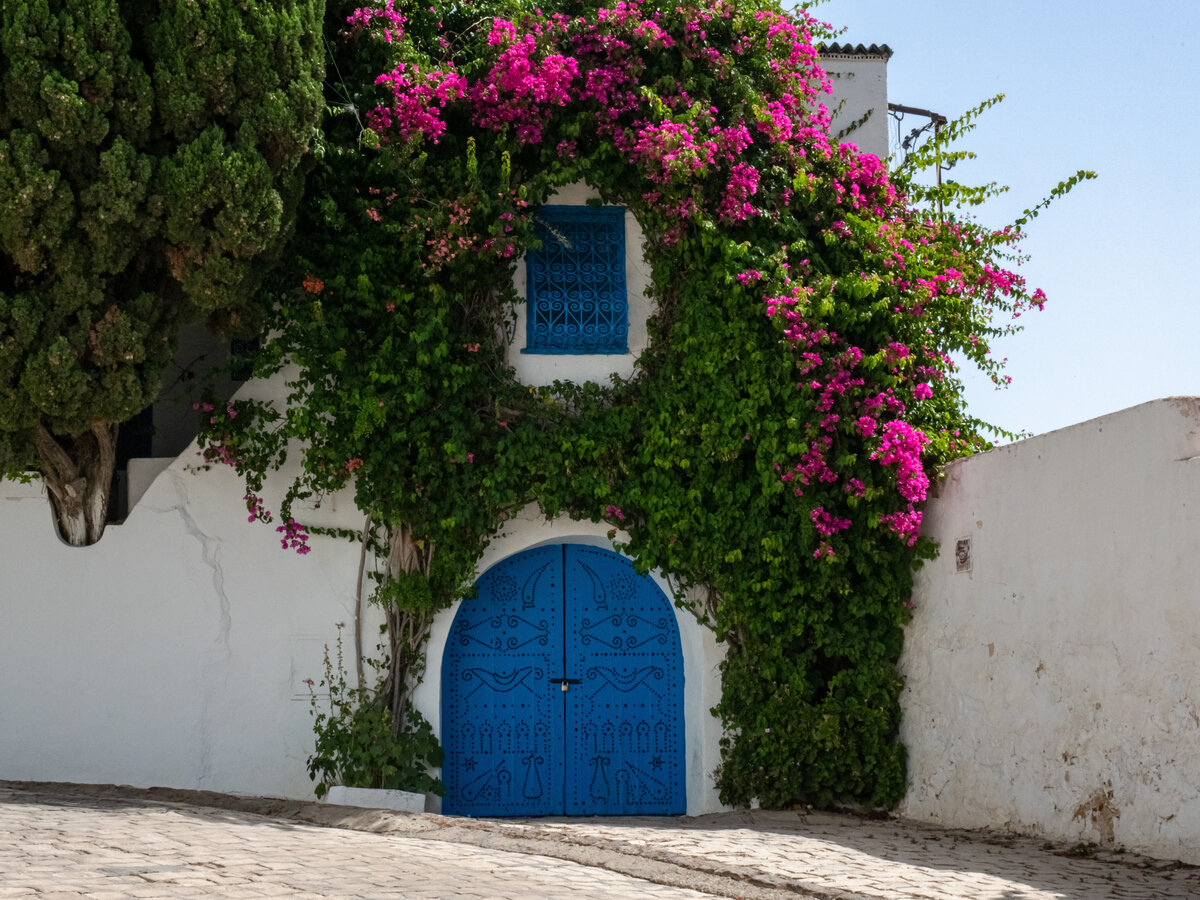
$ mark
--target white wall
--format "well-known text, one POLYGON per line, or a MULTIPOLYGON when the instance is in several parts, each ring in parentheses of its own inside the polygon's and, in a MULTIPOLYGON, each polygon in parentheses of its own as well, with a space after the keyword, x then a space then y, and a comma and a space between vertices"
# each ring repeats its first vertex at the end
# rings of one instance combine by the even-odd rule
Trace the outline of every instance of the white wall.
POLYGON ((928 503, 925 530, 942 545, 942 555, 919 574, 914 618, 906 636, 903 738, 909 749, 910 785, 902 813, 952 826, 1005 828, 1059 839, 1116 844, 1151 855, 1200 862, 1200 495, 1200 399, 1176 398, 1152 402, 949 465, 939 498, 928 503), (970 539, 970 569, 957 571, 955 542, 970 539))
MULTIPOLYGON (((281 549, 273 525, 247 523, 241 485, 227 467, 198 474, 187 471, 197 460, 192 447, 153 482, 123 525, 110 526, 97 546, 70 549, 57 540, 41 485, 0 482, 0 773, 0 778, 171 786, 299 797, 312 795, 304 763, 313 746, 305 678, 320 679, 323 643, 335 639, 337 621, 352 621, 358 550, 350 543, 313 537, 314 551, 304 557, 281 549)), ((304 517, 353 528, 362 518, 345 497, 334 497, 304 517)), ((268 507, 278 508, 279 485, 265 493, 268 507)))
POLYGON ((860 149, 886 160, 889 152, 887 94, 887 56, 878 55, 828 53, 821 56, 820 63, 829 76, 833 94, 823 100, 834 116, 830 132, 834 137, 870 112, 869 118, 850 133, 840 137, 839 140, 853 143, 860 149))
MULTIPOLYGON (((1003 828, 1060 839, 1118 844, 1151 855, 1200 863, 1200 552, 1200 399, 1174 398, 1144 405, 952 464, 926 515, 926 529, 944 549, 919 575, 902 667, 906 680, 902 737, 909 749, 910 785, 901 813, 951 826, 1003 828), (970 567, 958 572, 954 545, 971 541, 970 567)), ((274 528, 245 522, 241 485, 227 468, 194 474, 191 450, 155 479, 124 525, 112 526, 94 548, 72 549, 59 544, 39 485, 0 484, 0 779, 130 783, 297 797, 312 796, 304 762, 313 747, 305 678, 320 678, 322 645, 336 636, 335 622, 352 622, 357 546, 317 536, 307 557, 280 550, 274 528)), ((719 808, 709 775, 718 762, 719 725, 708 712, 719 696, 720 646, 686 612, 677 611, 685 663, 689 814, 719 808)), ((480 561, 480 571, 511 554, 546 542, 579 541, 609 547, 606 524, 543 520, 529 513, 509 522, 480 561)), ((435 725, 440 725, 440 658, 455 609, 438 616, 417 704, 435 725)), ((305 515, 356 528, 362 517, 342 496, 305 515)), ((278 483, 265 492, 268 505, 278 504, 278 483)))

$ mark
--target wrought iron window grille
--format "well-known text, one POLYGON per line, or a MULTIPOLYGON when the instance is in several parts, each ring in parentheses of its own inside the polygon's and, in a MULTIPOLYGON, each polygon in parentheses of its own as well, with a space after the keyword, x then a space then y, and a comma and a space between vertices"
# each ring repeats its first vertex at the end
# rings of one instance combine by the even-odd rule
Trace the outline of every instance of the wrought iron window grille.
POLYGON ((561 206, 548 204, 534 214, 534 232, 543 245, 526 256, 527 286, 527 341, 523 352, 542 354, 624 354, 628 352, 628 304, 625 276, 625 209, 621 207, 561 206))

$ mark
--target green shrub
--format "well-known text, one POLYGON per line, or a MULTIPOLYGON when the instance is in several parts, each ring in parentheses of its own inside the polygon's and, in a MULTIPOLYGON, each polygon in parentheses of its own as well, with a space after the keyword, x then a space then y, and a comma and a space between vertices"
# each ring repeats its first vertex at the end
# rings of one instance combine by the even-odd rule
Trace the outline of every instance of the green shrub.
POLYGON ((377 688, 371 689, 350 683, 344 665, 341 626, 332 658, 327 644, 324 659, 325 674, 319 686, 328 690, 328 708, 324 707, 316 686, 309 678, 310 699, 316 743, 308 762, 309 776, 316 782, 315 795, 323 798, 331 786, 391 789, 442 795, 444 789, 440 779, 430 774, 430 769, 441 766, 443 759, 441 749, 429 723, 414 709, 410 709, 406 721, 397 729, 385 698, 379 689, 387 666, 376 660, 368 660, 368 668, 376 677, 377 688))

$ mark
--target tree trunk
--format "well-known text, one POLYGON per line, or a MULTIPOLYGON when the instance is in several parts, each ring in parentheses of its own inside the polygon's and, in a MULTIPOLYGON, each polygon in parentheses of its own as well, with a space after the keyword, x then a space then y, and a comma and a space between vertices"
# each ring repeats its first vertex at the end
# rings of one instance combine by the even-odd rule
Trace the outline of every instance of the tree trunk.
POLYGON ((89 431, 75 438, 57 438, 40 422, 35 437, 39 466, 50 500, 61 539, 70 546, 88 546, 99 541, 104 532, 115 466, 118 424, 94 423, 89 431))
MULTIPOLYGON (((432 620, 431 615, 388 607, 385 612, 390 649, 390 666, 386 685, 392 717, 393 736, 400 734, 407 725, 412 686, 411 682, 413 665, 421 656, 432 620)), ((434 549, 432 544, 418 545, 413 539, 410 527, 402 525, 391 529, 389 536, 389 557, 387 563, 388 578, 397 579, 403 574, 417 573, 428 578, 434 549)))

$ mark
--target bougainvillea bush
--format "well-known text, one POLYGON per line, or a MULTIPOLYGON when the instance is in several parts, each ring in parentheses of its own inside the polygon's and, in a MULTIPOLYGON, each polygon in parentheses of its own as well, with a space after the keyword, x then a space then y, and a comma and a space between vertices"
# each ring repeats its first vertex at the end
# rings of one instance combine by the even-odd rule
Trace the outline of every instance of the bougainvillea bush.
MULTIPOLYGON (((726 732, 718 784, 724 802, 896 804, 905 788, 897 664, 915 565, 936 551, 919 533, 922 504, 939 463, 985 444, 985 428, 965 410, 954 358, 1003 378, 988 349, 1022 311, 1044 300, 1008 268, 1020 227, 998 232, 932 209, 928 190, 830 134, 828 88, 814 42, 830 33, 803 11, 785 14, 777 4, 522 3, 386 3, 376 8, 332 7, 326 31, 336 49, 327 96, 333 109, 288 268, 277 285, 277 317, 260 372, 293 364, 291 405, 282 411, 242 402, 215 416, 206 454, 248 473, 253 504, 263 471, 279 463, 290 439, 303 438, 303 472, 284 502, 287 522, 295 502, 351 483, 391 564, 379 594, 399 623, 418 631, 471 583, 478 554, 507 517, 533 502, 546 514, 607 521, 640 568, 664 571, 727 648, 719 714, 726 732), (535 242, 532 221, 555 189, 581 180, 634 215, 644 231, 654 307, 650 344, 629 380, 530 389, 517 383, 506 357, 513 324, 513 267, 535 242)), ((285 526, 285 545, 303 528, 285 526)))

